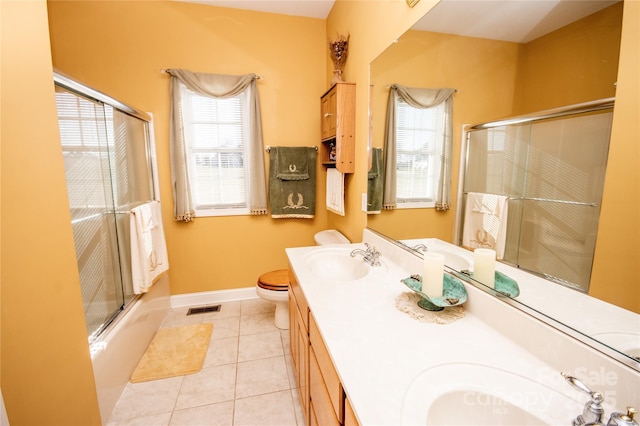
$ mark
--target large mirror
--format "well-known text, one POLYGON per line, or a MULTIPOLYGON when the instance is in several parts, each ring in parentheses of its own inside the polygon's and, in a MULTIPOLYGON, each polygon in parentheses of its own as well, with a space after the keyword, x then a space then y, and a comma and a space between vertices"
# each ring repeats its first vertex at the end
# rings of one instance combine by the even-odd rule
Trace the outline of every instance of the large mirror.
MULTIPOLYGON (((409 87, 438 88, 455 88, 453 115, 454 139, 452 197, 456 201, 464 125, 476 124, 615 96, 623 9, 623 1, 478 1, 442 0, 430 12, 371 63, 371 145, 376 148, 384 147, 385 118, 390 85, 399 84, 409 87)), ((455 209, 443 212, 423 208, 387 210, 368 216, 368 227, 392 239, 399 241, 426 238, 436 238, 453 243, 456 225, 455 209)), ((637 370, 640 366, 622 345, 600 339, 586 331, 586 321, 598 321, 599 312, 590 312, 586 315, 575 314, 580 309, 569 309, 572 315, 563 314, 544 304, 536 302, 526 308, 560 322, 584 335, 601 349, 603 343, 637 370)), ((604 310, 608 322, 625 321, 625 333, 631 330, 631 338, 640 349, 640 302, 634 301, 631 306, 621 306, 613 310, 604 310), (613 312, 622 312, 621 318, 611 318, 613 312)), ((576 305, 585 295, 572 289, 576 295, 576 305)), ((618 279, 621 286, 639 284, 618 279)), ((544 297, 535 297, 536 301, 544 301, 544 297)))

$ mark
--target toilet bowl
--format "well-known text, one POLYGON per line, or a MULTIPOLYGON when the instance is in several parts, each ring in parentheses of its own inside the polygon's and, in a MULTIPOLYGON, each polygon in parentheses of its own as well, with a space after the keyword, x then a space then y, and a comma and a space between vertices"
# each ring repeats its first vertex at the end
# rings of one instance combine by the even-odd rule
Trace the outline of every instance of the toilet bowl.
POLYGON ((274 322, 277 328, 284 329, 289 329, 288 306, 288 292, 289 282, 288 269, 281 269, 264 273, 259 278, 256 287, 256 292, 258 296, 264 299, 275 303, 276 308, 274 322))
MULTIPOLYGON (((288 269, 281 269, 268 272, 261 275, 258 280, 256 286, 256 293, 261 298, 275 303, 275 313, 274 322, 276 327, 280 329, 289 329, 288 297, 289 277, 289 273, 288 269)), ((324 230, 315 234, 314 239, 317 245, 346 244, 350 244, 349 240, 337 230, 324 230)))

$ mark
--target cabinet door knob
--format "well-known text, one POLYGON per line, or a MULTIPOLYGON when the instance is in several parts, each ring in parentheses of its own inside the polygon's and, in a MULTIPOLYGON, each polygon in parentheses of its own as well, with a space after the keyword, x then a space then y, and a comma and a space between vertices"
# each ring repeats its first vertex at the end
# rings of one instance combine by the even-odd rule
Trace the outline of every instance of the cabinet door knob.
POLYGON ((333 114, 329 113, 326 113, 325 112, 324 117, 329 117, 333 114))

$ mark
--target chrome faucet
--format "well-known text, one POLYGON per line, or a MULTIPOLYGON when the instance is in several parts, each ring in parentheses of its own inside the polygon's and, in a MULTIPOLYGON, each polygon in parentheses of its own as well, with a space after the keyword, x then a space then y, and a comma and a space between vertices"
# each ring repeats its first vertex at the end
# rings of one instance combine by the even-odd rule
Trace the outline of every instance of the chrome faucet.
POLYGON ((412 249, 412 250, 420 252, 427 252, 428 250, 427 246, 424 244, 418 244, 410 248, 412 249))
POLYGON ((354 249, 350 254, 351 257, 355 257, 358 254, 362 254, 365 262, 372 266, 376 267, 381 266, 379 259, 381 254, 376 248, 371 246, 365 242, 366 250, 358 249, 354 249))
MULTIPOLYGON (((590 389, 580 380, 563 372, 559 373, 564 377, 567 382, 575 388, 587 394, 592 398, 585 405, 582 413, 575 418, 572 423, 573 426, 603 426, 605 425, 602 421, 604 414, 604 410, 602 406, 603 396, 600 392, 595 392, 590 389)), ((638 422, 633 419, 637 411, 632 407, 627 407, 627 413, 612 413, 609 420, 606 425, 608 426, 638 426, 638 422)))

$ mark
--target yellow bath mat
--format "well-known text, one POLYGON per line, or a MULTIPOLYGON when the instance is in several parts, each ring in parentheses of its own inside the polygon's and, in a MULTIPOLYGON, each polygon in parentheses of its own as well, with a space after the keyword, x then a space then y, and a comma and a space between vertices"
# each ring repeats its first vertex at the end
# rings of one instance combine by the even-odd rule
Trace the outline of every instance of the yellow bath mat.
POLYGON ((214 324, 207 323, 205 324, 197 324, 172 328, 161 329, 156 333, 129 380, 133 383, 137 383, 195 373, 201 369, 204 362, 214 324))

